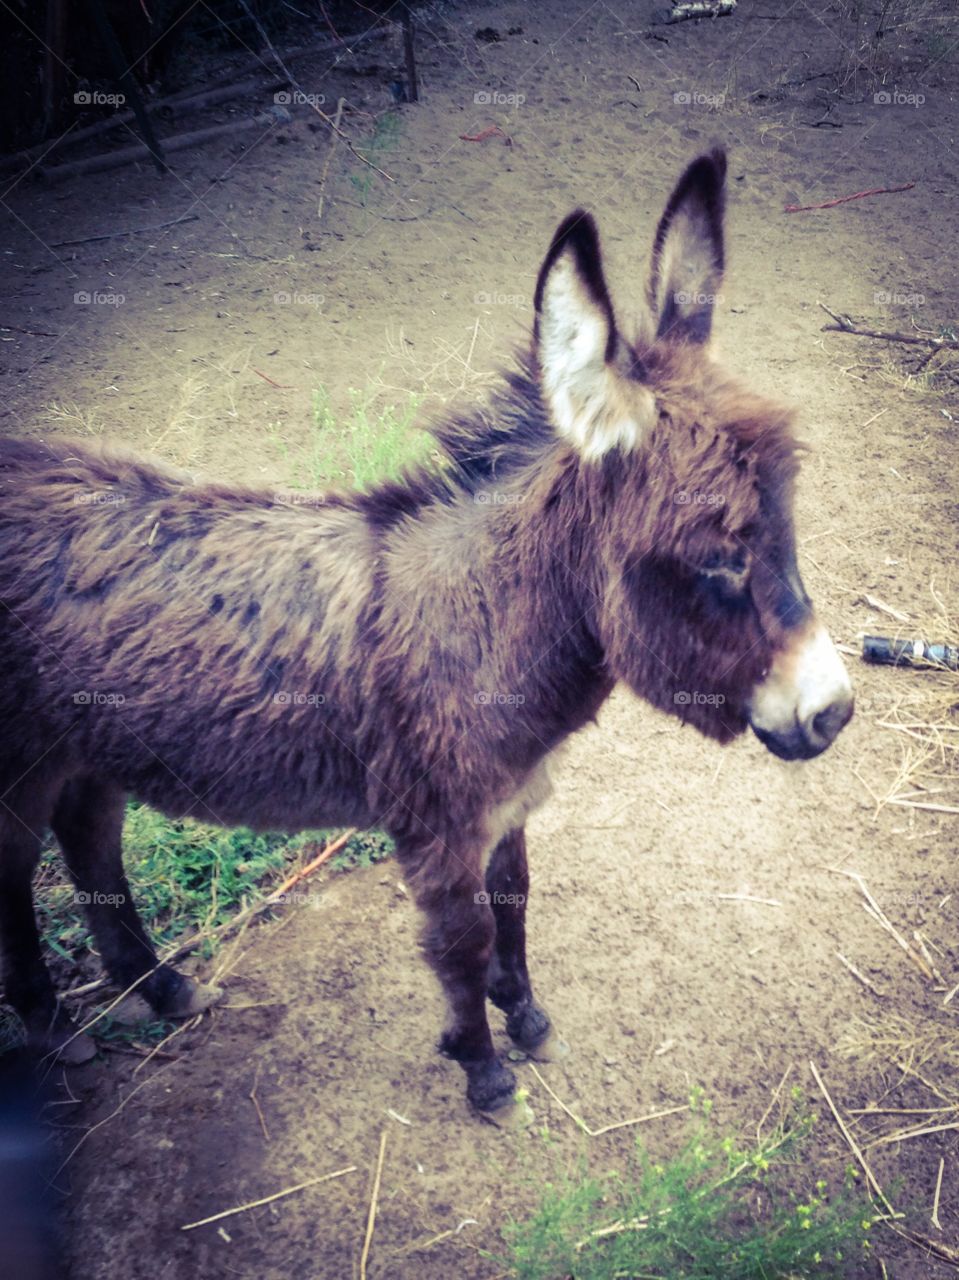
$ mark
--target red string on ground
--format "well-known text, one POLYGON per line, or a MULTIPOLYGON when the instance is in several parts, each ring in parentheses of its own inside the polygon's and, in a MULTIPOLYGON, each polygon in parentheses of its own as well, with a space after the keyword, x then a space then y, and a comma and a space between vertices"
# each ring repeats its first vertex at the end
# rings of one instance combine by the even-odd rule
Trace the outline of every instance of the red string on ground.
POLYGON ((788 213, 817 210, 830 208, 851 201, 879 194, 902 192, 915 187, 915 182, 910 182, 900 186, 871 189, 821 203, 802 206, 798 205, 790 205, 784 206, 784 212, 788 213))
POLYGON ((460 139, 469 142, 481 142, 491 137, 498 136, 502 137, 506 145, 511 145, 511 138, 498 126, 491 126, 474 135, 467 134, 459 135, 460 139))

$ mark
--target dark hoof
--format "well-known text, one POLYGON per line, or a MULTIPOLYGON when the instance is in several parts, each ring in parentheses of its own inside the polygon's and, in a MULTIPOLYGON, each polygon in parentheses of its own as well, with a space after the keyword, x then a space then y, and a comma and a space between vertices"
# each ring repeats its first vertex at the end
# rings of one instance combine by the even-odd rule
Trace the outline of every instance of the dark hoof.
POLYGON ((514 1073, 496 1060, 484 1068, 467 1068, 468 1078, 467 1097, 472 1106, 482 1113, 494 1113, 512 1103, 517 1089, 517 1082, 514 1073))
POLYGON ((534 1047, 524 1050, 528 1057, 539 1063, 554 1063, 568 1057, 571 1053, 570 1046, 556 1034, 554 1030, 550 1029, 544 1040, 534 1047))
POLYGON ((221 987, 197 983, 191 979, 185 979, 175 999, 164 1011, 167 1017, 184 1018, 201 1013, 221 1000, 224 993, 221 987))
POLYGON ((525 1096, 525 1091, 521 1090, 513 1094, 504 1104, 492 1111, 479 1111, 478 1113, 484 1121, 504 1130, 521 1131, 527 1128, 534 1122, 535 1116, 525 1096))
POLYGON ((222 988, 201 984, 192 979, 170 971, 175 981, 166 980, 158 990, 152 989, 146 984, 145 994, 155 1013, 162 1017, 177 1018, 185 1018, 201 1013, 219 1001, 224 994, 222 988))
POLYGON ((79 1028, 61 1007, 50 1021, 40 1024, 29 1019, 25 1023, 27 1034, 27 1044, 30 1052, 40 1058, 69 1065, 81 1065, 91 1060, 98 1050, 93 1039, 79 1028))
POLYGON ((533 1002, 523 1006, 507 1017, 507 1031, 514 1044, 534 1057, 533 1050, 546 1041, 551 1032, 551 1022, 546 1012, 533 1002))
POLYGON ((51 1043, 50 1052, 55 1054, 57 1061, 66 1065, 77 1066, 88 1062, 96 1055, 97 1047, 93 1039, 85 1033, 75 1031, 66 1036, 58 1036, 59 1044, 51 1043))

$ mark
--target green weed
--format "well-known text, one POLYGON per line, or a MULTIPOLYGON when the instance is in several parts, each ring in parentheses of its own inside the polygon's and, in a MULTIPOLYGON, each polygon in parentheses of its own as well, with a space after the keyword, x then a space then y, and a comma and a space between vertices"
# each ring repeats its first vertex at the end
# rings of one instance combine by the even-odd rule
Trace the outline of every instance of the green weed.
POLYGON ((305 440, 294 446, 276 437, 275 442, 285 466, 287 483, 294 489, 312 490, 337 485, 366 490, 381 480, 396 479, 405 466, 427 460, 433 444, 427 433, 414 427, 421 398, 411 393, 402 405, 377 406, 374 394, 350 390, 350 414, 338 421, 332 410, 328 393, 324 387, 314 392, 312 419, 305 440))
MULTIPOLYGON (((358 153, 380 167, 380 162, 386 153, 394 149, 400 139, 401 121, 399 114, 394 111, 387 111, 376 118, 372 135, 357 146, 358 153)), ((361 205, 366 208, 374 180, 383 181, 372 169, 364 165, 361 172, 350 174, 350 182, 356 191, 361 205)))
POLYGON ((718 1134, 700 1094, 690 1099, 697 1119, 677 1153, 665 1163, 653 1162, 638 1142, 627 1169, 591 1176, 581 1169, 576 1176, 547 1187, 537 1211, 526 1221, 512 1223, 504 1233, 510 1252, 507 1262, 516 1280, 614 1280, 794 1280, 843 1276, 850 1263, 869 1253, 873 1211, 853 1189, 851 1178, 834 1194, 822 1178, 809 1187, 798 1153, 814 1124, 797 1091, 788 1113, 772 1134, 744 1147, 735 1137, 718 1134))

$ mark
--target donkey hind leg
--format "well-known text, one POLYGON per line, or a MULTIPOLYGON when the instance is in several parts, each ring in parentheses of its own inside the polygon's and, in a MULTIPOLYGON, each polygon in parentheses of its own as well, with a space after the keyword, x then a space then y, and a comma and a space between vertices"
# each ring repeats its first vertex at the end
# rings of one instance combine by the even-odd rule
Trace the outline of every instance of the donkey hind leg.
POLYGON ((200 985, 168 965, 158 963, 157 956, 135 908, 122 864, 122 831, 125 802, 124 792, 113 784, 90 776, 71 779, 64 787, 56 803, 51 823, 97 944, 104 966, 112 981, 124 989, 134 985, 160 1017, 186 1017, 200 1012, 220 998, 221 989, 200 985))
POLYGON ((512 1071, 501 1063, 494 1048, 486 1014, 487 977, 495 932, 494 918, 483 894, 478 892, 476 881, 468 879, 453 884, 419 887, 415 873, 410 876, 418 903, 428 917, 423 934, 423 951, 440 980, 449 1006, 449 1021, 439 1043, 440 1053, 460 1063, 467 1075, 467 1096, 472 1106, 496 1123, 511 1127, 526 1124, 532 1115, 525 1103, 515 1100, 516 1079, 512 1071))
POLYGON ((40 831, 47 826, 48 814, 40 812, 38 806, 17 803, 22 797, 11 797, 10 801, 0 804, 0 950, 6 997, 24 1025, 30 1048, 41 1053, 57 1052, 66 1061, 77 1063, 89 1060, 96 1050, 88 1037, 76 1035, 76 1028, 58 1003, 56 993, 42 955, 32 896, 32 877, 38 862, 42 843, 40 831))
POLYGON ((529 880, 524 829, 512 830, 502 838, 493 851, 486 869, 486 888, 496 927, 495 945, 489 969, 488 992, 491 1001, 506 1014, 507 1032, 516 1045, 538 1061, 550 1061, 568 1054, 568 1046, 555 1034, 545 1010, 534 1000, 527 967, 525 919, 529 890, 529 880))

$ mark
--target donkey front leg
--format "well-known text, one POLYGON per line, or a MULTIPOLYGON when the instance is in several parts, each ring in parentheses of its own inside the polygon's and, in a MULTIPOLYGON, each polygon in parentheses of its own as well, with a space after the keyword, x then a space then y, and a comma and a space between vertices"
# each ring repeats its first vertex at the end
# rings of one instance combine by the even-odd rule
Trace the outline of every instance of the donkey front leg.
POLYGON ((507 1032, 516 1045, 538 1060, 547 1061, 568 1054, 568 1047, 554 1034, 548 1014, 534 1000, 527 967, 525 918, 529 892, 529 878, 524 829, 510 831, 495 847, 486 869, 486 888, 496 927, 495 946, 490 966, 488 991, 491 1001, 506 1014, 507 1032))
POLYGON ((160 962, 135 908, 122 864, 122 832, 125 804, 124 792, 114 785, 88 775, 68 781, 58 798, 51 823, 110 979, 124 989, 135 985, 157 1014, 163 1017, 186 1017, 200 1012, 220 998, 221 990, 201 985, 160 962))
POLYGON ((503 1065, 495 1052, 486 1014, 486 996, 489 967, 495 933, 494 917, 478 882, 464 878, 453 884, 422 887, 423 863, 411 878, 418 903, 428 917, 422 938, 424 953, 438 975, 448 1001, 449 1021, 439 1043, 440 1052, 460 1063, 467 1075, 467 1097, 472 1105, 498 1123, 521 1123, 523 1107, 515 1104, 516 1079, 512 1071, 503 1065))

